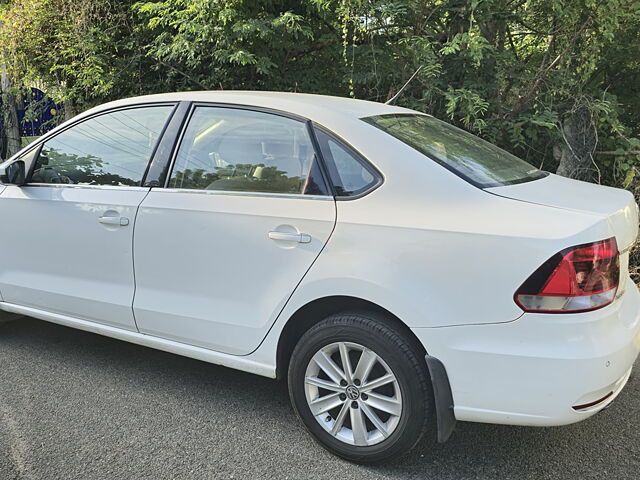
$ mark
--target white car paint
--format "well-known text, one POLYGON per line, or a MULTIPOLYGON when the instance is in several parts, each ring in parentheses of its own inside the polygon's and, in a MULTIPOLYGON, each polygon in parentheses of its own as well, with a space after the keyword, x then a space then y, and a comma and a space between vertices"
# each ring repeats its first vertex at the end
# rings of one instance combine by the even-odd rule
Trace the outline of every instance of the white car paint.
POLYGON ((413 330, 433 355, 445 362, 452 387, 455 417, 460 420, 508 424, 552 426, 573 423, 589 417, 613 401, 628 379, 629 373, 640 348, 640 295, 635 285, 628 281, 624 295, 617 302, 600 310, 576 314, 556 315, 526 313, 516 321, 500 324, 442 328, 421 328, 413 330), (570 406, 586 404, 601 398, 611 391, 615 392, 605 403, 584 411, 575 411, 570 406))
POLYGON ((115 215, 126 219, 133 224, 138 206, 148 192, 149 188, 123 187, 84 187, 68 188, 52 186, 11 186, 6 187, 0 200, 0 218, 15 218, 19 226, 3 229, 3 241, 10 246, 10 254, 5 256, 0 269, 0 289, 5 302, 44 310, 135 331, 135 324, 131 307, 134 289, 133 252, 133 229, 100 223, 99 217, 115 215))
POLYGON ((226 353, 248 354, 259 345, 298 283, 315 260, 331 234, 335 223, 335 203, 331 197, 307 198, 301 196, 231 195, 205 191, 189 191, 174 189, 153 189, 141 205, 136 226, 135 244, 136 286, 134 313, 140 332, 226 353), (269 239, 267 234, 272 231, 305 233, 311 237, 311 242, 302 244, 269 239), (158 258, 162 259, 162 268, 157 268, 158 258))
POLYGON ((629 248, 638 236, 638 212, 633 197, 625 191, 574 182, 551 175, 528 183, 480 190, 411 148, 359 119, 364 116, 413 111, 381 104, 328 97, 266 92, 190 92, 120 100, 81 114, 79 120, 108 108, 148 102, 187 101, 225 103, 280 110, 306 117, 345 139, 384 175, 384 184, 364 197, 351 200, 187 192, 161 188, 134 190, 74 187, 0 187, 0 212, 4 218, 16 218, 9 242, 16 257, 0 268, 0 308, 266 376, 276 377, 277 346, 287 322, 300 308, 317 299, 338 295, 364 299, 383 307, 409 326, 428 352, 442 361, 448 371, 457 419, 523 425, 559 425, 583 419, 607 406, 614 396, 592 409, 576 412, 570 406, 595 399, 605 389, 621 390, 640 349, 640 302, 637 288, 627 277, 628 252, 621 256, 623 291, 613 304, 592 312, 558 315, 523 313, 512 298, 517 287, 550 256, 567 247, 615 236, 621 251, 629 248), (268 237, 268 231, 284 226, 312 236, 312 243, 283 248, 268 237), (133 228, 111 230, 97 222, 97 217, 110 208, 131 219, 133 228), (56 252, 42 252, 43 238, 54 242, 56 252), (57 254, 49 267, 37 268, 48 258, 45 253, 57 254), (41 199, 31 191, 44 188, 51 191, 41 199), (68 263, 75 254, 83 261, 68 263))
POLYGON ((570 179, 556 175, 551 174, 537 182, 532 184, 527 183, 491 188, 485 190, 508 198, 580 212, 598 215, 605 217, 615 233, 622 251, 634 243, 638 234, 638 208, 630 192, 618 189, 570 179))

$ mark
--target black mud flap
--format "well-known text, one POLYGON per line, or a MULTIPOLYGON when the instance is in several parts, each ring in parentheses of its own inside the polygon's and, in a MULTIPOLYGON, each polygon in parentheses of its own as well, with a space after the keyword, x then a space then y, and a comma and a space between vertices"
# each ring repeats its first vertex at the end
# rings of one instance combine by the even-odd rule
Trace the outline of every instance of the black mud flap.
POLYGON ((429 371, 433 388, 436 412, 438 433, 437 431, 437 439, 439 443, 443 443, 447 441, 453 432, 456 422, 454 411, 454 406, 451 389, 447 373, 445 368, 441 361, 434 357, 426 355, 425 358, 429 371))

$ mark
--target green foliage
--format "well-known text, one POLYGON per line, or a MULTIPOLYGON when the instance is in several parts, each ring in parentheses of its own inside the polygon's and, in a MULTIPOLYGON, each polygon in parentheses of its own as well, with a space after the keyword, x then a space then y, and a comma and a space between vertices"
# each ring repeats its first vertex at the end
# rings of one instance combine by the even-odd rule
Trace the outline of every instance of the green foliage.
POLYGON ((133 11, 139 15, 139 29, 151 31, 153 39, 146 47, 147 57, 164 68, 173 88, 206 87, 207 88, 297 90, 300 85, 320 92, 339 93, 341 89, 333 85, 330 67, 338 56, 337 52, 324 48, 326 43, 331 41, 333 30, 329 13, 321 11, 305 2, 287 1, 272 1, 168 0, 159 2, 138 2, 133 5, 133 11))
POLYGON ((446 112, 450 119, 459 119, 465 127, 480 132, 487 125, 483 117, 489 106, 489 102, 484 99, 476 92, 463 88, 455 89, 449 88, 444 94, 446 101, 446 112))
POLYGON ((36 85, 44 88, 57 100, 66 102, 72 110, 75 103, 81 108, 116 96, 130 89, 131 71, 136 67, 135 40, 129 33, 132 27, 129 1, 94 2, 87 0, 14 0, 1 16, 3 25, 0 31, 0 53, 16 79, 27 86, 36 85))
POLYGON ((175 0, 95 2, 91 0, 13 0, 5 3, 0 32, 0 54, 19 84, 43 86, 48 93, 80 109, 109 99, 137 94, 190 89, 253 89, 295 91, 353 96, 381 102, 392 96, 419 66, 424 67, 399 100, 401 105, 434 114, 473 132, 546 169, 554 170, 559 162, 555 150, 564 143, 562 124, 583 107, 588 110, 598 142, 593 160, 601 182, 632 188, 639 182, 640 143, 640 0, 303 0, 175 0))

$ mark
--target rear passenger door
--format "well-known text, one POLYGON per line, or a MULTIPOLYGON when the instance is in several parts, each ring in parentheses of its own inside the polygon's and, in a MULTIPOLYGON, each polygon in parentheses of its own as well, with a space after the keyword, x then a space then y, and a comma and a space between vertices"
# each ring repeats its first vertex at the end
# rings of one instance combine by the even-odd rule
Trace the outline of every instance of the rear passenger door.
POLYGON ((166 188, 153 188, 141 205, 135 228, 134 246, 136 289, 133 309, 140 332, 232 354, 247 354, 256 348, 329 238, 336 220, 335 202, 326 185, 314 150, 309 124, 303 120, 272 112, 218 106, 198 105, 193 108, 179 143, 166 188))

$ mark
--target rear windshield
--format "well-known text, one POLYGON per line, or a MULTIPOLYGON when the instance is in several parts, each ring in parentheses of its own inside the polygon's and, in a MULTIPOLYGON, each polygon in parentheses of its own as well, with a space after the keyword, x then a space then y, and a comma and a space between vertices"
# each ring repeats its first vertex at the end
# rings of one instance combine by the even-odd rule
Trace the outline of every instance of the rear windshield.
POLYGON ((393 136, 449 169, 471 183, 481 188, 486 188, 525 182, 545 177, 546 173, 538 169, 521 159, 465 131, 429 116, 417 114, 385 114, 361 119, 393 136))

